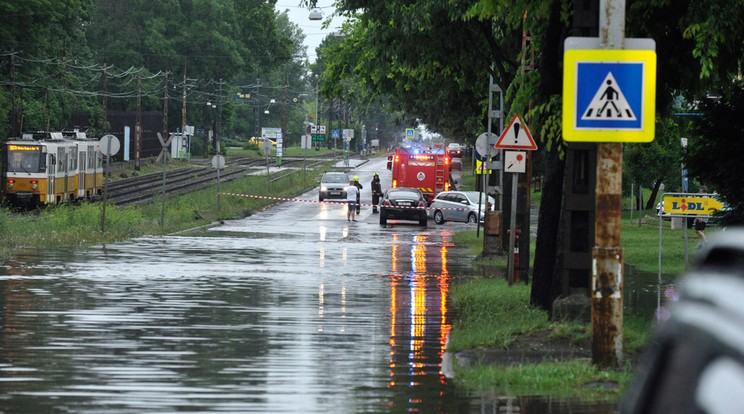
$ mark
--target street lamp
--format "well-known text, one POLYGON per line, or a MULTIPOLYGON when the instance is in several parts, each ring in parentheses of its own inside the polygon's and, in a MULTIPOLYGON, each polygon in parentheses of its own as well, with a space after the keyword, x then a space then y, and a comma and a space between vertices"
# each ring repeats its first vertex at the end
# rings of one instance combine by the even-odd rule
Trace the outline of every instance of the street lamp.
POLYGON ((313 10, 312 10, 309 15, 309 20, 314 21, 318 21, 322 20, 323 16, 322 12, 318 9, 317 8, 313 10))
POLYGON ((269 104, 264 111, 264 114, 270 114, 269 107, 270 109, 271 104, 272 104, 276 103, 275 99, 271 99, 269 103, 269 104))

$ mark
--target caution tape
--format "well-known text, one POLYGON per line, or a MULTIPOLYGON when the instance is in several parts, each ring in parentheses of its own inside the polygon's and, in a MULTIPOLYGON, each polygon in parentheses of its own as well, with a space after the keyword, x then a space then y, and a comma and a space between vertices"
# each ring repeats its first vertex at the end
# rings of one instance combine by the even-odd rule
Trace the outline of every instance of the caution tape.
MULTIPOLYGON (((222 195, 240 197, 260 199, 280 201, 297 202, 315 204, 319 204, 340 205, 344 206, 349 204, 347 200, 341 201, 323 201, 308 199, 291 198, 256 195, 250 194, 228 193, 223 192, 217 194, 222 195)), ((413 209, 420 209, 433 210, 430 207, 422 208, 414 206, 395 206, 390 208, 404 209, 408 208, 413 209)), ((367 203, 359 203, 360 206, 371 207, 383 207, 382 205, 367 203)), ((435 210, 470 210, 466 208, 438 208, 435 210)), ((356 201, 353 205, 357 205, 356 201)))

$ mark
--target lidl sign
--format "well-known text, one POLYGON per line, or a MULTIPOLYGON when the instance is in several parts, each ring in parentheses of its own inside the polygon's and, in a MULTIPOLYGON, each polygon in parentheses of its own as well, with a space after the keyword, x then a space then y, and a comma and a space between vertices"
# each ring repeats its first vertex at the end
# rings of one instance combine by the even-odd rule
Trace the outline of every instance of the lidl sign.
POLYGON ((703 197, 696 194, 682 194, 673 196, 664 196, 663 201, 663 210, 664 214, 674 216, 709 216, 724 207, 722 203, 714 198, 710 197, 703 197))
POLYGON ((565 43, 563 97, 563 139, 570 142, 635 142, 640 143, 653 141, 655 132, 656 61, 655 42, 651 39, 626 39, 626 46, 636 49, 598 49, 598 38, 579 38, 569 37, 565 43))

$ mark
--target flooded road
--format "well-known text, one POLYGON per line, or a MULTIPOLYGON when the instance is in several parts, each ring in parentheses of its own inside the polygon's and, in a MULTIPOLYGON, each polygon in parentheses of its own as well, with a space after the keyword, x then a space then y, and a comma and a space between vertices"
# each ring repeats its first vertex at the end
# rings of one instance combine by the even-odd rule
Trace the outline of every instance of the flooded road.
MULTIPOLYGON (((343 206, 317 203, 317 189, 300 197, 307 202, 288 202, 245 219, 181 235, 142 238, 113 245, 66 250, 29 251, 0 266, 0 303, 2 310, 0 345, 0 413, 139 413, 150 412, 325 413, 380 412, 479 413, 515 403, 508 399, 468 395, 457 391, 442 373, 441 362, 452 320, 448 291, 456 280, 470 277, 470 256, 452 243, 452 236, 468 225, 449 223, 421 228, 411 223, 381 227, 369 207, 365 207, 358 222, 347 222, 343 206)), ((380 172, 384 188, 391 182, 382 160, 355 169, 365 187, 361 200, 370 203, 369 181, 373 172, 380 172)), ((569 405, 566 411, 551 408, 549 412, 611 412, 604 409, 583 411, 569 405)), ((537 401, 534 409, 513 412, 545 412, 545 401, 537 401)))

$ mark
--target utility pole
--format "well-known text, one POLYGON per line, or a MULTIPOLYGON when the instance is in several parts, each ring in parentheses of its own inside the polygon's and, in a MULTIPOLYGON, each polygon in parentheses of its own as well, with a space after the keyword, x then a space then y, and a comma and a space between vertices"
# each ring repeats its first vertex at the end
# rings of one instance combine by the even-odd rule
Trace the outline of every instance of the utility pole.
POLYGON ((260 106, 260 78, 256 78, 256 92, 255 96, 256 100, 256 105, 255 109, 256 119, 255 136, 256 138, 261 137, 260 116, 261 107, 260 106))
MULTIPOLYGON (((622 142, 601 142, 597 144, 595 245, 592 251, 592 322, 593 330, 592 355, 593 363, 600 367, 620 367, 623 360, 623 270, 624 260, 621 245, 622 160, 622 142)), ((600 0, 599 21, 599 49, 623 49, 625 28, 625 0, 600 0)))
POLYGON ((101 127, 103 131, 107 131, 106 123, 107 117, 107 77, 106 66, 105 62, 102 69, 103 75, 103 101, 102 122, 101 127))
POLYGON ((135 136, 135 170, 139 171, 141 167, 140 163, 141 141, 141 76, 138 72, 137 79, 137 111, 136 115, 135 136))
POLYGON ((164 104, 163 127, 163 137, 169 137, 168 128, 168 78, 169 72, 167 71, 165 72, 164 87, 164 104))
POLYGON ((182 113, 181 134, 185 134, 186 125, 187 109, 187 58, 188 57, 184 56, 184 66, 183 83, 182 106, 182 113))

